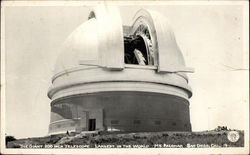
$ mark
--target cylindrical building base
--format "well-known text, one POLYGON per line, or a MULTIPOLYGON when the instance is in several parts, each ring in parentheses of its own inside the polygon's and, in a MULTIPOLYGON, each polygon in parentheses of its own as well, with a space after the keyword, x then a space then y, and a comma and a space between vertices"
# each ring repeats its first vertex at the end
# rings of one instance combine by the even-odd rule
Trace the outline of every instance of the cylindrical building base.
POLYGON ((138 131, 142 132, 161 131, 191 131, 189 108, 189 104, 188 100, 177 96, 157 93, 145 92, 118 91, 114 92, 99 92, 95 93, 70 96, 54 100, 51 104, 51 121, 49 129, 49 133, 51 134, 59 132, 74 131, 90 131, 97 130, 120 131, 136 132, 138 131))

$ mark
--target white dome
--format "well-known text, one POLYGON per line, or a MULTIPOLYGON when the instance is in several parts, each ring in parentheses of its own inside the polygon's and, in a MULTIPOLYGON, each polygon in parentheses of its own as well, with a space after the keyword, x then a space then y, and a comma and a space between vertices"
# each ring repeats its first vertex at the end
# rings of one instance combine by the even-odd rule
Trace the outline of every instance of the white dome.
POLYGON ((80 62, 84 62, 88 64, 97 63, 98 57, 98 51, 97 26, 97 22, 95 18, 91 18, 82 24, 74 31, 69 36, 64 43, 61 48, 61 53, 57 60, 54 73, 56 74, 65 70, 77 67, 82 63, 80 62))
POLYGON ((66 40, 61 48, 61 53, 56 63, 54 75, 52 78, 52 85, 48 92, 48 96, 54 100, 69 95, 82 94, 91 92, 108 91, 123 91, 128 90, 154 92, 169 94, 173 94, 185 98, 190 98, 193 92, 188 84, 188 78, 185 73, 193 70, 187 67, 186 68, 183 56, 177 44, 172 30, 166 19, 158 13, 153 11, 142 10, 138 11, 134 19, 134 23, 130 28, 129 36, 123 36, 123 27, 118 9, 112 6, 106 7, 97 7, 96 10, 91 12, 88 20, 82 24, 74 31, 70 35, 66 40), (144 25, 149 32, 150 37, 143 43, 147 42, 150 48, 147 52, 153 51, 154 63, 146 65, 133 64, 125 63, 124 57, 126 52, 125 43, 126 37, 139 34, 145 30, 139 31, 141 25, 144 25), (133 82, 139 82, 143 86, 134 87, 133 82))

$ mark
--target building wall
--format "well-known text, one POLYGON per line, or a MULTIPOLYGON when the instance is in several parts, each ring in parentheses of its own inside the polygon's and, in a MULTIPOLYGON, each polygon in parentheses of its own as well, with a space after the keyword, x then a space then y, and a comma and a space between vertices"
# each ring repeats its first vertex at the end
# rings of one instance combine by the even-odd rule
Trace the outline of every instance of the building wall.
POLYGON ((76 122, 74 120, 68 119, 61 119, 61 120, 51 123, 50 122, 49 129, 49 133, 63 133, 61 132, 66 133, 68 131, 75 131, 76 127, 76 122))
POLYGON ((88 124, 89 116, 89 112, 87 111, 80 110, 82 109, 81 108, 77 109, 77 110, 79 117, 77 118, 77 122, 76 131, 84 131, 88 130, 88 124))
MULTIPOLYGON (((83 115, 78 109, 84 110, 89 112, 88 117, 91 118, 96 118, 96 128, 99 129, 127 131, 191 131, 190 119, 189 112, 189 104, 188 100, 176 96, 156 93, 142 92, 101 92, 95 93, 72 96, 56 100, 51 104, 52 107, 65 104, 66 105, 70 105, 72 114, 65 114, 69 111, 64 111, 63 117, 73 116, 69 119, 76 120, 83 115)), ((61 119, 61 117, 51 118, 51 124, 54 121, 59 121, 55 119, 61 119)), ((51 115, 52 117, 57 115, 51 115)))

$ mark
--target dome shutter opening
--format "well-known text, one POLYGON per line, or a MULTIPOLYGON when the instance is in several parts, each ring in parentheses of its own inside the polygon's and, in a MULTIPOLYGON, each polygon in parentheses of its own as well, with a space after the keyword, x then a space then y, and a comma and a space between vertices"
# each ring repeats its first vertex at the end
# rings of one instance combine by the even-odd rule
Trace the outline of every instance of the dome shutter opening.
POLYGON ((155 64, 153 65, 157 66, 158 73, 159 72, 193 72, 193 69, 185 66, 185 62, 182 54, 176 42, 174 34, 172 30, 165 17, 155 11, 147 10, 142 9, 137 12, 134 18, 133 30, 131 31, 136 34, 136 29, 138 28, 140 24, 143 24, 147 26, 150 32, 152 43, 153 48, 152 49, 154 50, 156 59, 155 60, 155 64))

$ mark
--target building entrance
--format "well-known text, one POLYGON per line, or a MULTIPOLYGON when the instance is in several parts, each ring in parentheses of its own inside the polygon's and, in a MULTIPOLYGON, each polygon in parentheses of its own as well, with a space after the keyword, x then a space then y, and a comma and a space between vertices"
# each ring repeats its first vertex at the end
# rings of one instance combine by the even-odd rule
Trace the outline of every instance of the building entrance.
POLYGON ((88 122, 89 126, 88 129, 89 131, 93 131, 96 130, 96 119, 89 119, 89 124, 88 122))

